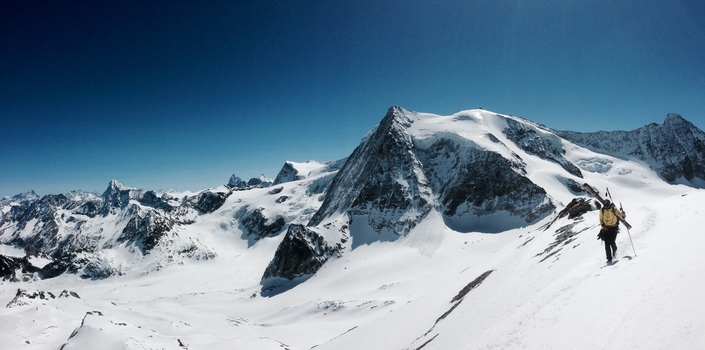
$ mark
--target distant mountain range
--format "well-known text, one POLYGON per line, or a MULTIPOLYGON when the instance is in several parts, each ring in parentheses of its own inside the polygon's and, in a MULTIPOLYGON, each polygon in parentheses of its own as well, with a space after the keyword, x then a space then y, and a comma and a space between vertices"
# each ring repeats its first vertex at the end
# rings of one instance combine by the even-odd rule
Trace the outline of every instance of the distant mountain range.
POLYGON ((583 172, 607 174, 613 170, 616 158, 641 164, 667 182, 705 189, 705 133, 677 114, 669 114, 662 125, 653 124, 631 131, 610 131, 583 133, 554 130, 524 119, 483 110, 463 111, 447 117, 393 107, 348 158, 330 162, 286 163, 274 181, 263 176, 246 182, 234 175, 227 184, 191 195, 130 188, 113 179, 103 194, 76 192, 41 197, 32 191, 0 200, 0 243, 24 250, 25 256, 0 256, 0 275, 7 279, 47 279, 69 272, 87 279, 101 279, 135 270, 146 273, 189 260, 217 259, 216 249, 198 235, 208 222, 218 222, 217 229, 238 236, 252 247, 264 238, 284 235, 262 276, 262 294, 277 294, 315 274, 332 257, 344 256, 349 249, 379 241, 393 241, 407 234, 432 212, 440 213, 446 226, 456 231, 496 233, 531 225, 555 213, 575 196, 582 195, 583 172))

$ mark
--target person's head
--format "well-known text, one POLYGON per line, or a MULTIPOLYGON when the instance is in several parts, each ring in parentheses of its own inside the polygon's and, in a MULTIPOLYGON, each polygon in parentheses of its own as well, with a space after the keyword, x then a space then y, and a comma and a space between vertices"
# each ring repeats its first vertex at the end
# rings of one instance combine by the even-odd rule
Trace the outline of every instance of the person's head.
POLYGON ((610 208, 612 206, 612 202, 611 204, 610 200, 605 200, 604 203, 604 207, 606 208, 610 208))

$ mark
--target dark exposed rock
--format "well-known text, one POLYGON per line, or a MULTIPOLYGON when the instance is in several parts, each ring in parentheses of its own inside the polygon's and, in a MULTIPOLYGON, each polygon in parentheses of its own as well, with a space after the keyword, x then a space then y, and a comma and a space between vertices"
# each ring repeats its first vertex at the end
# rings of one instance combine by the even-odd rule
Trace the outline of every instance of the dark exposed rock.
POLYGON ((273 195, 281 193, 283 191, 283 187, 276 187, 269 191, 268 190, 268 194, 273 195))
POLYGON ((64 290, 60 293, 60 294, 58 298, 66 298, 71 297, 79 299, 81 299, 77 293, 72 291, 64 290))
POLYGON ((20 306, 28 305, 30 302, 30 300, 51 300, 56 298, 53 293, 49 292, 41 291, 30 291, 23 289, 18 289, 16 294, 12 301, 9 302, 6 307, 9 308, 20 306))
POLYGON ((100 214, 101 210, 100 208, 101 204, 101 202, 97 201, 87 201, 79 206, 74 212, 77 214, 80 214, 85 215, 91 218, 93 218, 100 214))
POLYGON ((523 175, 523 164, 517 156, 512 162, 497 153, 485 151, 474 147, 464 147, 453 139, 439 139, 428 148, 419 152, 433 189, 443 206, 443 214, 449 217, 470 214, 480 216, 503 211, 522 218, 529 223, 548 214, 554 210, 554 206, 548 201, 546 192, 523 175), (465 205, 465 212, 458 214, 458 207, 465 205))
POLYGON ((0 255, 0 276, 4 280, 10 279, 14 279, 15 275, 15 271, 20 268, 17 258, 11 257, 7 257, 3 255, 0 255))
POLYGON ((274 181, 273 185, 277 185, 283 183, 301 180, 305 178, 305 175, 299 174, 297 169, 293 165, 293 164, 289 162, 285 162, 284 166, 282 168, 279 172, 274 181))
POLYGON ((245 207, 238 215, 240 223, 240 227, 243 233, 243 238, 248 238, 250 241, 250 246, 258 240, 276 233, 283 229, 286 223, 285 219, 281 215, 269 220, 263 213, 263 208, 258 208, 248 212, 245 207))
POLYGON ((76 273, 82 268, 85 263, 85 261, 77 258, 76 253, 68 253, 65 255, 55 259, 51 262, 46 265, 38 271, 39 277, 43 279, 47 279, 56 277, 64 273, 76 273))
POLYGON ((193 207, 201 214, 211 213, 220 208, 224 204, 226 200, 233 192, 224 192, 202 191, 196 198, 193 207))
MULTIPOLYGON (((294 163, 287 161, 277 175, 272 185, 275 186, 284 183, 302 180, 307 178, 312 173, 300 173, 300 170, 295 167, 294 163)), ((323 163, 315 172, 319 173, 333 172, 338 171, 345 164, 346 158, 340 160, 323 163)))
POLYGON ((419 162, 413 151, 413 143, 406 129, 412 124, 404 109, 394 107, 390 109, 375 131, 357 147, 333 180, 326 194, 324 201, 309 223, 313 227, 336 212, 348 212, 353 215, 366 216, 370 226, 377 232, 389 232, 399 235, 405 234, 423 217, 433 208, 430 202, 431 196, 419 162))
POLYGON ((578 222, 573 222, 556 230, 554 235, 555 239, 543 252, 537 254, 536 257, 543 256, 543 258, 539 261, 542 262, 552 257, 558 258, 560 252, 562 248, 575 241, 577 235, 590 229, 590 227, 587 227, 579 231, 573 231, 578 222))
POLYGON ((302 225, 292 224, 289 228, 282 242, 277 249, 276 253, 263 274, 262 280, 278 277, 290 280, 305 275, 313 274, 332 256, 339 252, 339 247, 332 247, 328 245, 324 239, 313 230, 302 225))
POLYGON ((451 303, 457 302, 462 300, 468 293, 479 286, 489 275, 496 270, 488 270, 476 278, 467 285, 455 296, 451 299, 451 303))
POLYGON ((439 335, 438 333, 429 338, 429 336, 437 325, 448 317, 462 302, 465 296, 474 289, 481 285, 488 276, 496 270, 488 270, 476 278, 463 288, 456 296, 451 299, 452 306, 440 316, 436 320, 433 326, 422 336, 416 339, 416 342, 424 341, 415 349, 418 350, 423 349, 427 345, 433 341, 439 335))
POLYGON ((124 228, 121 235, 117 241, 117 243, 127 242, 131 245, 138 247, 146 255, 159 241, 161 237, 171 230, 174 224, 173 220, 169 217, 160 214, 154 211, 149 211, 143 217, 140 214, 134 215, 124 228))
POLYGON ((104 264, 102 262, 98 261, 89 260, 84 266, 80 277, 84 279, 99 280, 108 278, 117 275, 121 274, 118 269, 110 265, 104 264))
POLYGON ((574 219, 580 217, 585 213, 592 210, 592 207, 589 199, 581 198, 574 198, 566 207, 559 212, 558 218, 562 218, 566 216, 570 219, 574 219))
POLYGON ((569 178, 559 176, 558 179, 560 182, 574 194, 577 195, 585 193, 584 189, 581 184, 574 180, 569 178))
POLYGON ((140 204, 151 207, 156 209, 160 209, 166 212, 170 212, 174 209, 168 202, 166 198, 159 196, 153 191, 146 191, 139 200, 140 204))
POLYGON ((33 274, 39 271, 40 269, 31 264, 27 257, 11 257, 0 255, 0 277, 4 280, 16 281, 20 279, 16 275, 18 271, 23 274, 33 274))
POLYGON ((272 180, 267 178, 263 175, 258 178, 251 178, 247 183, 248 187, 253 188, 260 188, 272 186, 273 182, 272 180))
POLYGON ((558 137, 551 133, 541 133, 537 128, 525 123, 521 123, 511 118, 506 118, 507 126, 504 130, 505 135, 517 145, 528 153, 556 163, 560 165, 569 173, 578 177, 582 178, 583 176, 579 168, 573 164, 564 157, 565 152, 558 137))

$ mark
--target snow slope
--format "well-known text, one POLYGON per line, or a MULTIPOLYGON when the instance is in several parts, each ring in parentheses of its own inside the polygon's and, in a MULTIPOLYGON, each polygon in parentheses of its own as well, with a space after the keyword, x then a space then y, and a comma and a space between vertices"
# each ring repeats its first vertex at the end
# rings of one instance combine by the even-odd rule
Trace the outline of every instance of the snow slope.
MULTIPOLYGON (((705 191, 661 187, 671 195, 630 197, 630 201, 643 200, 644 205, 634 204, 629 214, 636 257, 624 231, 618 239, 620 262, 605 268, 602 247, 596 239, 596 211, 590 212, 576 223, 577 239, 544 261, 542 253, 556 238, 552 230, 544 231, 537 226, 494 235, 474 233, 462 234, 445 229, 438 214, 430 218, 401 240, 359 247, 341 259, 330 261, 317 275, 296 288, 272 298, 258 297, 260 272, 276 245, 272 241, 247 252, 234 241, 221 240, 229 255, 219 253, 219 259, 176 267, 147 275, 129 275, 87 283, 72 275, 31 283, 1 283, 2 304, 10 303, 17 288, 50 291, 57 295, 63 290, 75 291, 81 299, 68 297, 42 301, 27 299, 28 304, 0 310, 3 348, 55 349, 67 342, 66 349, 105 348, 230 349, 234 348, 287 349, 416 349, 425 344, 424 349, 499 348, 659 349, 666 348, 695 349, 705 342, 705 327, 702 272, 705 267, 699 249, 705 241, 696 228, 705 224, 701 203, 705 200, 705 191), (465 286, 490 269, 487 279, 457 302, 451 301, 465 286)), ((560 218, 551 228, 575 222, 560 218)))
MULTIPOLYGON (((307 192, 315 178, 281 184, 273 196, 271 187, 234 192, 222 207, 211 214, 196 217, 194 224, 175 228, 175 236, 194 239, 213 249, 216 258, 202 261, 185 259, 153 270, 149 257, 123 275, 89 282, 69 273, 48 280, 0 283, 0 341, 3 349, 358 349, 665 349, 699 349, 705 342, 705 298, 704 261, 699 250, 703 243, 705 190, 666 183, 642 163, 602 155, 558 139, 567 151, 566 158, 580 168, 585 180, 599 190, 611 189, 615 202, 623 204, 633 228, 629 234, 624 229, 618 237, 619 262, 607 267, 601 242, 596 240, 598 211, 592 210, 575 219, 548 217, 533 225, 495 234, 453 231, 446 226, 441 213, 433 211, 405 235, 393 241, 369 241, 330 259, 313 277, 292 289, 271 297, 262 297, 260 280, 283 235, 263 237, 254 243, 245 237, 235 218, 240 207, 264 208, 267 217, 284 216, 293 223, 305 223, 313 214, 310 209, 320 204, 320 194, 307 192), (290 198, 282 204, 275 201, 283 196, 290 198), (26 291, 16 297, 19 288, 26 291)), ((575 197, 559 179, 566 174, 559 165, 549 165, 506 142, 526 163, 527 175, 563 206, 575 197)), ((437 136, 444 120, 437 119, 434 123, 414 123, 413 135, 419 139, 437 136)), ((470 129, 457 131, 484 146, 495 147, 496 142, 482 143, 483 133, 470 129)), ((438 118, 485 118, 483 111, 438 118)), ((501 127, 494 118, 487 128, 501 127)))

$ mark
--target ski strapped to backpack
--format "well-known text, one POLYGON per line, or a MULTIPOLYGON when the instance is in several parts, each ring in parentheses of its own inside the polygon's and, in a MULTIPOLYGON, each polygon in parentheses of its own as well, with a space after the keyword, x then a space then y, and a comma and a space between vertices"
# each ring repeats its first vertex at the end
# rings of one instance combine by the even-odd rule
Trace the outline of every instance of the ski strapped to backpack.
MULTIPOLYGON (((604 200, 589 184, 585 183, 584 182, 583 187, 588 194, 595 198, 604 206, 605 204, 604 200)), ((617 216, 617 218, 628 230, 632 227, 627 221, 617 216)))

